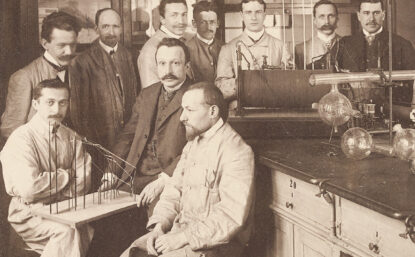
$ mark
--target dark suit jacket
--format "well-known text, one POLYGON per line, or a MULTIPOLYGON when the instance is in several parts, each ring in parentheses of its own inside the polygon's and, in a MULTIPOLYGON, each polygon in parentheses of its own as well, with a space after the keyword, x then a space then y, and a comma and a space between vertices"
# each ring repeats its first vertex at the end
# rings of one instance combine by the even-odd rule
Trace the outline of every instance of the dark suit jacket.
POLYGON ((176 93, 166 112, 167 114, 159 124, 157 128, 152 125, 157 111, 158 99, 161 95, 163 85, 159 82, 143 89, 138 97, 134 106, 132 116, 117 138, 116 143, 112 150, 113 153, 123 158, 129 163, 125 165, 125 173, 120 170, 114 172, 125 181, 128 177, 128 174, 133 174, 135 168, 139 162, 149 138, 151 128, 153 127, 157 136, 157 155, 162 171, 171 176, 179 160, 183 148, 186 143, 185 127, 180 121, 182 95, 190 84, 189 80, 186 80, 179 90, 176 93))
MULTIPOLYGON (((337 61, 340 68, 348 70, 352 72, 357 72, 366 71, 367 67, 366 54, 366 40, 362 30, 360 32, 354 35, 343 37, 339 42, 339 48, 338 53, 332 53, 332 55, 337 55, 337 61)), ((393 70, 406 70, 415 69, 415 52, 411 43, 407 40, 394 33, 392 37, 393 57, 393 62, 392 64, 393 70)), ((388 59, 389 52, 388 47, 388 31, 384 30, 376 36, 379 41, 379 45, 381 61, 381 67, 386 70, 389 68, 388 59)))
POLYGON ((117 80, 115 68, 111 62, 111 57, 100 45, 97 39, 88 50, 85 51, 75 59, 70 68, 71 84, 71 97, 70 116, 73 127, 77 132, 91 140, 100 144, 107 148, 114 144, 116 137, 120 132, 125 123, 129 120, 131 115, 133 106, 137 96, 138 88, 138 84, 134 67, 131 55, 127 49, 120 44, 114 56, 114 60, 119 68, 120 80, 123 93, 121 93, 117 80))

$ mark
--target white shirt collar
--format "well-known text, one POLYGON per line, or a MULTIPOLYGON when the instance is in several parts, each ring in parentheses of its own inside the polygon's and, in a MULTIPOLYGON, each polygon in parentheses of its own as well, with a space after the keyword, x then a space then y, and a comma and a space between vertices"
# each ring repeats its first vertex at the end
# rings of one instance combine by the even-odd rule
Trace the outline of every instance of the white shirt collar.
POLYGON ((59 67, 61 67, 61 66, 47 50, 44 53, 44 55, 45 59, 59 67))
POLYGON ((250 31, 246 29, 244 30, 245 32, 248 36, 256 41, 260 39, 263 35, 265 31, 265 30, 263 27, 262 30, 258 32, 256 32, 250 31))
POLYGON ((112 51, 116 52, 118 48, 118 43, 113 47, 111 47, 105 44, 100 40, 99 39, 99 43, 104 50, 105 50, 109 55, 111 51, 112 51))
POLYGON ((173 88, 171 88, 165 87, 163 84, 163 87, 166 91, 170 93, 173 92, 177 91, 182 86, 185 81, 184 79, 184 81, 173 88))
POLYGON ((160 28, 160 30, 167 34, 169 37, 179 39, 183 37, 183 35, 177 35, 170 31, 163 25, 160 28))
POLYGON ((363 34, 366 36, 374 36, 382 32, 383 30, 383 25, 379 30, 373 33, 370 33, 364 29, 363 30, 363 34))
POLYGON ((327 35, 319 31, 317 31, 317 37, 321 40, 326 43, 333 42, 331 41, 335 38, 336 34, 335 32, 331 33, 333 34, 327 35))
POLYGON ((209 138, 213 136, 222 126, 224 123, 222 119, 223 118, 219 118, 219 120, 211 127, 209 129, 198 136, 197 140, 199 140, 199 138, 209 138))
POLYGON ((211 45, 213 43, 214 39, 213 37, 211 40, 208 40, 199 35, 199 33, 196 33, 198 39, 203 42, 209 45, 211 45))

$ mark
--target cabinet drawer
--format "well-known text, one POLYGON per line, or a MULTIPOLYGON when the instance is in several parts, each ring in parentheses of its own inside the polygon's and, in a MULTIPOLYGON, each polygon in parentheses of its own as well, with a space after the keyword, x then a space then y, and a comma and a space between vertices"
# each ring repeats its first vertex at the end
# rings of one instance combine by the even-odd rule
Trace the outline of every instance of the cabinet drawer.
POLYGON ((314 185, 292 177, 274 169, 272 176, 273 194, 273 204, 278 207, 294 214, 298 218, 327 232, 329 232, 333 226, 333 205, 328 203, 323 197, 315 196, 319 191, 318 186, 314 185))
POLYGON ((342 240, 346 241, 372 256, 403 257, 415 257, 415 244, 409 239, 404 239, 398 235, 405 232, 405 226, 403 221, 390 218, 379 213, 345 199, 340 199, 339 204, 338 216, 337 218, 341 225, 339 236, 342 240))

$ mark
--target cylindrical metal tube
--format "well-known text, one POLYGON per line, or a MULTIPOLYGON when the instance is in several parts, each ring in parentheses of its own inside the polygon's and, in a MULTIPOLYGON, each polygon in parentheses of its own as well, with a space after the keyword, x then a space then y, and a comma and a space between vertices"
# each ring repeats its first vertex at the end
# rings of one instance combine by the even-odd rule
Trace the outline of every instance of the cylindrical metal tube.
MULTIPOLYGON (((338 73, 316 74, 311 74, 309 80, 310 86, 345 83, 357 82, 362 81, 381 81, 382 77, 379 73, 375 72, 354 72, 352 73, 338 73)), ((398 71, 392 71, 391 76, 392 81, 404 81, 415 80, 415 70, 400 70, 398 71)), ((389 74, 383 73, 387 80, 391 79, 390 78, 389 74)))

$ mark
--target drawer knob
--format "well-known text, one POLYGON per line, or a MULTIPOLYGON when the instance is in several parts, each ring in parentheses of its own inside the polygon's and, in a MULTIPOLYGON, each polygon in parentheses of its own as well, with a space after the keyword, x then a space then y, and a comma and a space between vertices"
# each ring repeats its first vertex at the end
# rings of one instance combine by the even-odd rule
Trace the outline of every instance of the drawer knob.
POLYGON ((286 208, 293 209, 293 203, 289 202, 286 202, 286 208))
POLYGON ((379 249, 378 245, 374 243, 369 243, 369 249, 373 252, 377 254, 380 252, 379 249))

